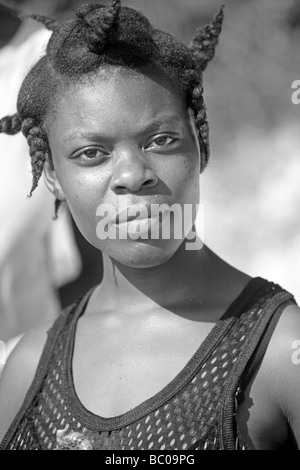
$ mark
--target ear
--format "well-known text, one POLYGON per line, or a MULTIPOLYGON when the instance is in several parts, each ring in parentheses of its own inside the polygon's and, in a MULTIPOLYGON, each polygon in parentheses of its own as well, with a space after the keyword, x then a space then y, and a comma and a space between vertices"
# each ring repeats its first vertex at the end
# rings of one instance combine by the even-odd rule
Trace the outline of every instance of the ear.
POLYGON ((57 177, 53 163, 51 157, 49 157, 51 156, 47 157, 44 166, 44 178, 46 185, 49 190, 55 197, 57 199, 61 201, 65 201, 66 199, 64 192, 57 177))

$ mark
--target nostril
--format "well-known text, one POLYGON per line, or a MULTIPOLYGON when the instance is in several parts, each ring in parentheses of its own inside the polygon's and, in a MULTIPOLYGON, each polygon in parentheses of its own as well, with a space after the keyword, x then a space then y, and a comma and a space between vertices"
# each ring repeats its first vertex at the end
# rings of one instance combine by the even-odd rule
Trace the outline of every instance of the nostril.
POLYGON ((143 188, 153 187, 157 184, 158 180, 157 176, 154 174, 150 176, 147 177, 149 178, 145 178, 145 180, 142 185, 143 188))
POLYGON ((147 187, 153 185, 154 181, 149 179, 150 180, 145 181, 142 186, 145 187, 147 187))
POLYGON ((122 191, 127 189, 126 186, 118 185, 116 185, 115 188, 116 191, 122 191))

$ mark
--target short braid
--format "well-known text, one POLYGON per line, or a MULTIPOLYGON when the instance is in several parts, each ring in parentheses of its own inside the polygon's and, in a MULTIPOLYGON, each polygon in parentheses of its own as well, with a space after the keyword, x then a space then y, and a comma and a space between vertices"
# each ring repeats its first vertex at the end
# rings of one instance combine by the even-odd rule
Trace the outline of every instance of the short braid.
POLYGON ((6 116, 1 119, 0 120, 0 133, 4 133, 10 135, 14 135, 20 132, 21 128, 21 125, 22 121, 18 113, 15 114, 10 116, 6 116))
POLYGON ((47 136, 44 130, 36 123, 34 119, 30 118, 25 118, 22 123, 22 132, 26 138, 29 146, 29 153, 31 158, 31 162, 33 179, 32 185, 29 196, 30 197, 37 186, 44 169, 44 164, 48 155, 49 157, 51 154, 47 136))
POLYGON ((198 28, 197 32, 190 45, 190 49, 192 52, 199 68, 202 72, 206 69, 207 65, 212 59, 214 56, 220 33, 221 33, 224 16, 224 5, 222 5, 219 11, 211 23, 204 26, 205 27, 198 28))
POLYGON ((204 102, 203 93, 203 86, 200 80, 194 82, 193 86, 191 88, 189 96, 189 105, 194 113, 195 119, 200 141, 203 145, 203 154, 201 157, 202 168, 204 169, 208 163, 210 150, 209 147, 209 126, 207 116, 206 107, 204 102))

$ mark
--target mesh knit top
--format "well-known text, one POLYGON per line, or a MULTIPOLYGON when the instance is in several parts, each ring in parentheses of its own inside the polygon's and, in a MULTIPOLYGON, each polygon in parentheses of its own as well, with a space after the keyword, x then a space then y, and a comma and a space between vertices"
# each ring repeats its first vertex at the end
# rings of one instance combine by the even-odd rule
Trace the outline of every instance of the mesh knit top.
POLYGON ((191 359, 173 380, 154 396, 122 415, 110 418, 106 418, 93 414, 82 405, 75 391, 72 373, 72 361, 77 321, 85 310, 91 291, 77 302, 63 311, 48 333, 48 338, 33 381, 22 406, 0 445, 0 450, 32 450, 36 449, 45 450, 75 449, 92 450, 187 450, 248 449, 235 424, 234 415, 243 396, 243 391, 251 374, 263 356, 274 328, 285 306, 294 302, 293 296, 279 286, 258 277, 251 280, 214 326, 191 359))

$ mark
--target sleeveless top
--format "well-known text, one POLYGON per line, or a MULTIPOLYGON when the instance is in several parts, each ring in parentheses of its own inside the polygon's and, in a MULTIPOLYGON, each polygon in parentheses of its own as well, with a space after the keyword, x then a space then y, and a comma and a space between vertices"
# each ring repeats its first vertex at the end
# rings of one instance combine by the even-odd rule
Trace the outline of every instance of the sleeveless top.
POLYGON ((256 277, 251 280, 214 326, 204 341, 186 365, 171 382, 155 395, 124 414, 115 417, 105 418, 94 414, 85 408, 76 394, 72 373, 72 360, 77 321, 84 311, 92 290, 77 302, 63 311, 50 330, 35 376, 23 404, 0 445, 0 449, 39 450, 81 449, 86 450, 191 450, 248 449, 237 428, 234 416, 243 397, 243 391, 261 360, 280 315, 287 305, 295 303, 293 296, 274 283, 256 277))

